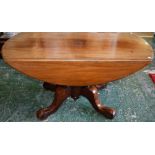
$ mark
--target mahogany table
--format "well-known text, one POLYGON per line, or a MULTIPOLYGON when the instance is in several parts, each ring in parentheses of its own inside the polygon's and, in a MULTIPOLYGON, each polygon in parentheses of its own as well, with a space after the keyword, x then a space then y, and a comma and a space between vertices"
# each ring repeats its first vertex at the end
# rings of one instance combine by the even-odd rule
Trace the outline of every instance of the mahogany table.
POLYGON ((44 81, 44 88, 55 92, 55 97, 52 104, 45 108, 40 109, 37 113, 37 117, 40 119, 46 119, 51 114, 55 112, 66 99, 70 96, 75 100, 81 95, 87 98, 95 109, 106 117, 109 118, 113 118, 116 114, 115 110, 102 104, 99 98, 98 90, 102 88, 102 84, 122 78, 131 74, 141 69, 150 63, 153 57, 153 51, 149 44, 141 38, 131 33, 97 33, 92 33, 21 33, 10 39, 4 44, 2 51, 4 61, 20 72, 36 79, 44 81))

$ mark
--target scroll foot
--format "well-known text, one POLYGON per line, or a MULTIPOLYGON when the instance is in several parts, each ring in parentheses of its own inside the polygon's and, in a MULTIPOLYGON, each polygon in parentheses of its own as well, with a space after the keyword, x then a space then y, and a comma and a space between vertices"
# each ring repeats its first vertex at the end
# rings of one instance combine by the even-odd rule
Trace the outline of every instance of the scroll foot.
POLYGON ((55 96, 52 104, 46 108, 43 108, 38 111, 37 112, 36 114, 38 119, 43 120, 45 119, 50 115, 58 110, 58 109, 67 98, 68 97, 70 96, 70 89, 68 87, 60 86, 56 86, 55 91, 55 96))
POLYGON ((92 105, 98 112, 103 114, 106 118, 113 119, 116 114, 115 110, 112 108, 104 106, 101 102, 99 98, 98 90, 96 86, 91 86, 89 87, 84 87, 81 91, 81 95, 82 95, 88 99, 92 105))

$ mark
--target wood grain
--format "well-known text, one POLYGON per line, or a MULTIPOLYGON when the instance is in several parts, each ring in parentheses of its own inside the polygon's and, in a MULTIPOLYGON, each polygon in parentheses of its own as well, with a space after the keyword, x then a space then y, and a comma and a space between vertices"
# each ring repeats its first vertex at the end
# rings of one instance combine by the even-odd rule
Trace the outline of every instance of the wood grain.
POLYGON ((152 32, 132 32, 135 34, 141 37, 146 38, 153 38, 154 33, 152 32))
POLYGON ((150 63, 153 57, 153 51, 149 44, 141 38, 133 34, 127 33, 20 33, 6 42, 2 50, 2 54, 5 61, 13 67, 23 73, 34 78, 47 82, 55 84, 63 85, 76 86, 83 86, 100 84, 119 79, 124 77, 137 71, 145 66, 150 63))

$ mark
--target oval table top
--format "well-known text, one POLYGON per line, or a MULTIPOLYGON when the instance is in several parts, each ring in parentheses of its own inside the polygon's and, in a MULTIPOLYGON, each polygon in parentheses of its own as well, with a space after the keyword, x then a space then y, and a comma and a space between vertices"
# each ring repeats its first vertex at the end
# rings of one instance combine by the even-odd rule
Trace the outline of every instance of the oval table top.
POLYGON ((131 33, 108 33, 86 32, 88 33, 80 32, 68 32, 64 33, 56 32, 37 32, 33 33, 29 32, 30 33, 20 33, 14 37, 8 40, 3 47, 2 52, 3 57, 5 62, 12 66, 14 68, 23 73, 36 79, 55 84, 63 85, 76 86, 81 86, 101 84, 105 83, 122 78, 141 69, 145 66, 150 63, 153 58, 153 51, 150 45, 146 41, 139 37, 131 33))

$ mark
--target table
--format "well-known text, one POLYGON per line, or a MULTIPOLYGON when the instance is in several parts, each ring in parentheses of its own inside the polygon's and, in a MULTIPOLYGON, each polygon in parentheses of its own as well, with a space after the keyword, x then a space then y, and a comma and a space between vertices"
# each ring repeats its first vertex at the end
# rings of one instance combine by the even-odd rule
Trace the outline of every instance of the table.
POLYGON ((88 32, 86 33, 70 32, 65 33, 55 32, 38 33, 21 33, 8 40, 3 47, 2 54, 5 62, 22 73, 36 79, 44 81, 44 88, 55 92, 55 96, 51 105, 45 108, 43 108, 37 111, 37 117, 42 120, 46 118, 57 110, 67 98, 71 96, 76 101, 81 95, 87 98, 95 109, 106 117, 112 119, 116 113, 115 109, 108 107, 101 103, 99 96, 99 89, 102 89, 106 83, 123 78, 141 69, 150 63, 153 58, 153 51, 149 44, 141 38, 131 33, 102 33, 88 32))

